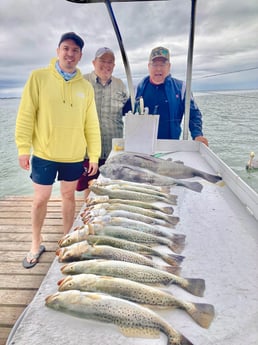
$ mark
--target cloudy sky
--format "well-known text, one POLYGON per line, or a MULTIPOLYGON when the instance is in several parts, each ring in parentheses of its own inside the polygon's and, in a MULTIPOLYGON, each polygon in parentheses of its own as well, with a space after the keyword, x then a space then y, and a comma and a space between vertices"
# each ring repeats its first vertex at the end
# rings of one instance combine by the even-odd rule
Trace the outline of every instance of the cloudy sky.
MULTIPOLYGON (((92 70, 92 61, 95 51, 102 46, 107 46, 113 49, 116 55, 116 65, 114 74, 126 81, 126 76, 118 43, 106 7, 103 3, 93 4, 77 4, 62 0, 0 0, 0 97, 20 96, 25 82, 31 70, 47 65, 52 57, 56 55, 56 48, 61 35, 65 32, 74 31, 83 37, 85 41, 85 48, 79 66, 83 74, 92 70)), ((192 85, 193 91, 208 90, 243 89, 258 89, 258 0, 198 0, 194 48, 193 73, 193 80, 192 85)), ((133 78, 135 84, 147 74, 147 63, 150 50, 156 46, 163 45, 170 49, 172 57, 172 75, 180 79, 186 79, 187 56, 191 0, 169 0, 167 1, 137 1, 129 3, 112 3, 112 7, 118 23, 128 57, 133 78)))

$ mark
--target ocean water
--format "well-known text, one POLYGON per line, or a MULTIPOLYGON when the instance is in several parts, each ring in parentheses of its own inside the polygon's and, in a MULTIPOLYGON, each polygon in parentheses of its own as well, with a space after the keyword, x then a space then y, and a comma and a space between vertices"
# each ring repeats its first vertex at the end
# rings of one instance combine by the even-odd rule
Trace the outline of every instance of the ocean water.
MULTIPOLYGON (((258 160, 258 90, 252 91, 240 91, 206 92, 195 94, 195 99, 203 115, 203 128, 205 136, 208 138, 210 148, 234 171, 251 187, 258 193, 258 171, 247 172, 245 168, 247 162, 251 151, 255 152, 258 160)), ((18 164, 17 151, 14 140, 15 122, 20 99, 0 99, 0 161, 1 165, 0 182, 0 198, 12 195, 31 195, 33 192, 32 185, 28 172, 21 169, 18 164)), ((55 183, 53 190, 53 194, 59 195, 59 184, 55 183)))

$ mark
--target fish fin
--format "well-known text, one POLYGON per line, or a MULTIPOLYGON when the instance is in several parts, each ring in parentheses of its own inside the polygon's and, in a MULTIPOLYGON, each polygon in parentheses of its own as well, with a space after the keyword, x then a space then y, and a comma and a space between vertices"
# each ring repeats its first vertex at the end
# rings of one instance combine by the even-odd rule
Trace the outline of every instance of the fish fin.
POLYGON ((180 221, 180 218, 175 216, 169 216, 168 215, 167 220, 170 224, 175 225, 180 221))
POLYGON ((181 267, 175 266, 164 266, 164 270, 172 274, 177 275, 179 276, 181 271, 181 267))
POLYGON ((187 188, 196 192, 201 192, 203 188, 202 184, 198 182, 178 182, 178 180, 176 184, 180 186, 183 186, 187 188))
POLYGON ((203 297, 204 292, 205 288, 205 283, 204 279, 196 278, 184 278, 187 280, 187 284, 183 286, 184 289, 192 294, 196 296, 203 297))
POLYGON ((171 244, 169 244, 169 247, 174 253, 179 254, 182 252, 185 246, 185 244, 184 243, 180 244, 176 243, 171 241, 171 244))
POLYGON ((173 214, 174 210, 173 207, 169 206, 164 206, 166 207, 161 207, 160 210, 161 211, 166 214, 173 214))
POLYGON ((170 254, 165 254, 167 255, 162 255, 162 257, 163 261, 164 261, 172 266, 176 266, 176 267, 180 265, 184 259, 185 257, 180 255, 170 254))
POLYGON ((210 325, 214 318, 215 314, 214 306, 210 304, 202 303, 189 303, 190 307, 186 308, 187 313, 192 317, 194 321, 202 327, 205 328, 209 328, 210 325))
POLYGON ((131 337, 150 338, 159 338, 160 336, 160 331, 157 329, 150 328, 146 327, 131 327, 119 326, 119 328, 121 332, 124 336, 131 337))
POLYGON ((170 187, 168 186, 160 186, 160 190, 164 193, 170 193, 170 187))
POLYGON ((172 237, 172 241, 175 243, 180 244, 184 244, 185 242, 186 235, 182 234, 173 233, 172 237))
POLYGON ((199 172, 201 173, 197 175, 208 181, 212 183, 216 183, 222 180, 222 177, 218 175, 215 175, 203 172, 199 172))

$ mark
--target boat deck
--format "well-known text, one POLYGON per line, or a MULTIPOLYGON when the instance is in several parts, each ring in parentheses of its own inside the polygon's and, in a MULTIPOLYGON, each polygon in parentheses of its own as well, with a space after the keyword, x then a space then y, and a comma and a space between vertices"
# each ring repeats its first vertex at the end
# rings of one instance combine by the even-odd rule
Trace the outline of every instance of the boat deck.
MULTIPOLYGON (((223 179, 223 183, 213 184, 196 177, 191 179, 201 182, 203 189, 200 194, 179 186, 173 186, 171 192, 179 196, 174 215, 181 217, 174 231, 186 235, 186 247, 182 253, 185 257, 182 267, 181 277, 190 278, 204 278, 206 286, 204 297, 194 296, 180 288, 172 285, 165 288, 179 298, 189 301, 200 303, 209 303, 215 306, 215 317, 209 329, 204 329, 199 326, 185 313, 181 310, 155 310, 159 315, 170 323, 172 327, 184 335, 195 345, 222 345, 229 344, 240 345, 245 344, 256 345, 258 337, 257 321, 258 299, 258 273, 257 269, 258 247, 258 195, 252 190, 205 146, 192 142, 173 142, 161 143, 157 148, 156 152, 169 151, 172 160, 181 160, 187 165, 211 173, 219 173, 223 179)), ((121 334, 115 326, 90 320, 84 320, 45 307, 45 298, 49 295, 57 292, 57 282, 64 277, 60 270, 62 264, 56 258, 53 262, 37 293, 25 312, 16 324, 7 345, 28 345, 28 338, 31 344, 61 344, 72 345, 81 343, 82 336, 84 344, 91 345, 100 344, 105 338, 105 345, 162 345, 167 343, 166 335, 162 334, 159 339, 150 339, 127 337, 121 334)), ((167 252, 167 248, 159 246, 158 250, 167 252)), ((76 225, 81 220, 77 218, 76 225)))
MULTIPOLYGON (((61 203, 61 198, 51 198, 45 223, 43 230, 44 243, 47 249, 40 259, 40 262, 32 269, 27 270, 23 268, 22 261, 26 253, 30 249, 31 229, 30 210, 32 198, 20 196, 20 197, 13 196, 0 200, 0 253, 1 257, 0 274, 0 345, 5 345, 9 334, 16 321, 25 309, 33 299, 40 286, 54 259, 58 240, 62 234, 61 203)), ((77 215, 83 203, 82 199, 77 198, 77 204, 76 213, 77 215)))

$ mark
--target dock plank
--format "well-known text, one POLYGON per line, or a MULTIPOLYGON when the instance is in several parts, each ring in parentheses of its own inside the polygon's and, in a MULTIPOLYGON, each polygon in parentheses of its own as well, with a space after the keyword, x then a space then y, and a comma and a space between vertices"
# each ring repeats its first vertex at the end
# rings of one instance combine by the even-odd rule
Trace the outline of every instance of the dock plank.
MULTIPOLYGON (((43 239, 47 250, 41 257, 38 264, 32 269, 27 270, 23 268, 22 261, 30 247, 31 235, 31 221, 30 217, 32 198, 31 196, 8 196, 0 201, 0 255, 2 260, 0 267, 0 345, 5 345, 12 328, 19 317, 33 299, 36 293, 56 256, 55 252, 58 246, 57 242, 62 236, 61 198, 52 196, 48 204, 48 211, 42 231, 43 239)), ((76 204, 76 215, 79 213, 83 205, 83 201, 82 197, 77 197, 76 204)))

